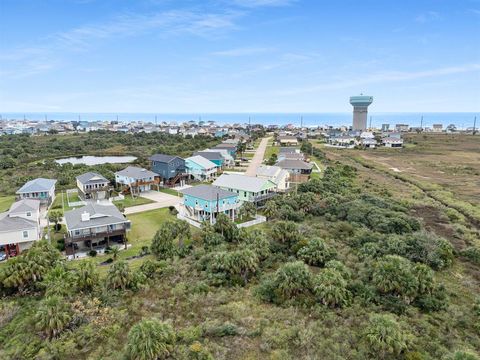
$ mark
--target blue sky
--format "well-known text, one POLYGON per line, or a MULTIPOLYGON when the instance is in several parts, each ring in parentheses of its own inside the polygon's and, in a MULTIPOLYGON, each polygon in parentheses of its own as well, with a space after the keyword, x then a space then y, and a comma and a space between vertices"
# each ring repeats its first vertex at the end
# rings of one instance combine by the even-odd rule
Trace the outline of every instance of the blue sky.
POLYGON ((480 0, 335 0, 203 0, 0 0, 0 112, 156 112, 160 113, 225 112, 350 112, 348 97, 362 92, 376 97, 372 107, 375 112, 478 111, 480 107, 480 0))

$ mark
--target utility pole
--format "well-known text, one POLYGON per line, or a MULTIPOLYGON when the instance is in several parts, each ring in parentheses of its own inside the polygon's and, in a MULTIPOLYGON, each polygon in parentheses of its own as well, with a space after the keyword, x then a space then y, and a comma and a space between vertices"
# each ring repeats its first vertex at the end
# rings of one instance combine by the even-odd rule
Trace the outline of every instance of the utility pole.
POLYGON ((155 127, 159 126, 157 124, 157 115, 155 115, 155 127))
POLYGON ((423 131, 423 114, 421 117, 421 128, 423 131))
POLYGON ((477 117, 475 115, 474 120, 473 131, 473 135, 477 134, 476 133, 476 121, 477 117))
POLYGON ((300 121, 301 119, 301 129, 303 129, 303 117, 302 115, 300 121))

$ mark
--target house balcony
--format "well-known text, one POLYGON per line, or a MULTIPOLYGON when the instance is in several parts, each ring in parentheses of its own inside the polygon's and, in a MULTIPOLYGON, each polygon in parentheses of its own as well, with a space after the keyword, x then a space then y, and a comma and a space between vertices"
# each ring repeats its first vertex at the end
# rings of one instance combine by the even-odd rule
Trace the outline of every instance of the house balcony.
POLYGON ((108 191, 112 188, 108 185, 105 185, 105 186, 93 188, 85 188, 81 191, 85 194, 90 194, 103 191, 108 191))
POLYGON ((268 200, 276 196, 278 194, 275 192, 268 192, 268 193, 255 196, 249 198, 249 201, 257 203, 260 202, 268 200))
POLYGON ((127 231, 127 227, 125 227, 121 229, 110 230, 98 232, 90 232, 89 234, 71 235, 65 235, 65 244, 72 243, 89 240, 94 242, 95 240, 107 238, 119 236, 125 236, 127 231))
POLYGON ((238 203, 232 204, 223 204, 219 203, 218 207, 217 207, 215 203, 211 208, 207 209, 204 208, 198 205, 197 205, 193 208, 198 211, 204 211, 209 213, 213 212, 216 213, 218 208, 218 213, 219 212, 221 212, 231 210, 236 210, 239 206, 239 204, 238 203))

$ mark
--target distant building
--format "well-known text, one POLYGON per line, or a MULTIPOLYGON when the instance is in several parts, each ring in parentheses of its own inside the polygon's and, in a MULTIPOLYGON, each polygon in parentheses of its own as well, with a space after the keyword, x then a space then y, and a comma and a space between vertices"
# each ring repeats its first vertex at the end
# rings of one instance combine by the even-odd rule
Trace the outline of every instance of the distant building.
POLYGON ((443 130, 443 124, 433 124, 432 127, 432 131, 435 132, 442 132, 443 130))
POLYGON ((409 125, 407 124, 396 124, 395 127, 395 131, 400 132, 408 132, 409 128, 409 125))
POLYGON ((368 107, 373 101, 373 96, 365 96, 361 95, 359 96, 354 96, 350 97, 350 104, 354 107, 353 114, 353 127, 352 125, 353 130, 358 130, 363 131, 367 129, 367 125, 368 107))
POLYGON ((395 148, 399 148, 403 147, 403 139, 399 138, 387 137, 382 139, 382 142, 385 147, 395 148))
POLYGON ((390 127, 390 124, 382 124, 381 131, 384 132, 388 132, 390 127))
POLYGON ((279 142, 281 146, 296 146, 298 145, 298 141, 297 137, 293 136, 279 136, 278 138, 278 142, 279 142))

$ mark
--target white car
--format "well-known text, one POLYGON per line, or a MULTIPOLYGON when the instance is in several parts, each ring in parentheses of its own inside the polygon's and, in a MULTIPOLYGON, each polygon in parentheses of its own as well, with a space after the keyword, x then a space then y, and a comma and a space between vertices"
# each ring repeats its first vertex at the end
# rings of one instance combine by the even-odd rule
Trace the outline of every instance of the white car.
POLYGON ((0 251, 0 261, 2 261, 6 260, 7 256, 6 258, 6 253, 4 251, 0 251))

